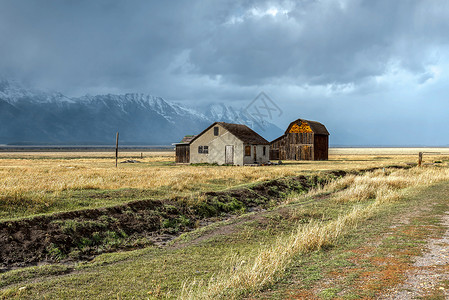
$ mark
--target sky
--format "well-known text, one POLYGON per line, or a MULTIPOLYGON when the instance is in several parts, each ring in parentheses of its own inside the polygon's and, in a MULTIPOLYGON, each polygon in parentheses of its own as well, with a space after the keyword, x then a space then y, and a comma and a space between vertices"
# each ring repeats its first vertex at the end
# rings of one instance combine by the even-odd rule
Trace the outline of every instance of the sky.
POLYGON ((93 94, 140 92, 153 95, 188 106, 200 107, 213 103, 224 103, 238 108, 247 106, 260 92, 265 92, 281 111, 268 120, 284 128, 293 120, 301 118, 319 121, 326 125, 331 134, 331 145, 449 145, 449 1, 425 0, 368 0, 226 1, 68 0, 0 0, 0 76, 17 79, 39 88, 59 91, 69 96, 93 94))

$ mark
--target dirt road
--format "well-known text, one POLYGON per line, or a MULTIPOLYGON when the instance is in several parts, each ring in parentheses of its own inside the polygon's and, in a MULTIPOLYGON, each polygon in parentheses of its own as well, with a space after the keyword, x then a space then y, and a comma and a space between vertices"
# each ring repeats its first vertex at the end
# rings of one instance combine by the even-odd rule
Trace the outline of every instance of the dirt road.
POLYGON ((418 256, 414 258, 414 262, 411 268, 405 274, 405 281, 380 299, 420 299, 424 297, 433 297, 439 299, 449 299, 449 211, 442 219, 442 225, 448 227, 443 237, 429 239, 422 256, 418 256))

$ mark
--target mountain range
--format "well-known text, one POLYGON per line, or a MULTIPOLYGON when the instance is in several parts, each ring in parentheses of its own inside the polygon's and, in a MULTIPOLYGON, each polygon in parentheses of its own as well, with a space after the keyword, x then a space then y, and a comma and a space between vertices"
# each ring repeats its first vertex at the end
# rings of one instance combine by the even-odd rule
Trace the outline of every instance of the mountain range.
POLYGON ((272 140, 282 134, 282 130, 272 123, 256 119, 244 111, 236 109, 226 104, 212 104, 202 109, 194 109, 150 95, 131 93, 119 95, 112 94, 76 97, 68 97, 58 92, 49 92, 27 88, 13 81, 0 80, 0 144, 71 144, 96 145, 111 144, 115 143, 115 133, 120 131, 120 140, 122 144, 147 145, 167 145, 178 142, 186 135, 199 133, 215 121, 246 124, 268 140, 272 140))

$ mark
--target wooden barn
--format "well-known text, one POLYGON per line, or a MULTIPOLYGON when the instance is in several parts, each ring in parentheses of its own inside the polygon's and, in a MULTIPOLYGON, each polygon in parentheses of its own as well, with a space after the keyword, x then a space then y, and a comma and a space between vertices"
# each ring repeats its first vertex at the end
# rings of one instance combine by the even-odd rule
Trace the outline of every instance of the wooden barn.
POLYGON ((291 122, 284 134, 270 143, 270 160, 328 160, 329 137, 329 133, 324 125, 318 122, 301 119, 291 122))
POLYGON ((176 163, 216 163, 220 165, 225 164, 242 165, 267 163, 269 160, 269 142, 245 125, 220 122, 215 122, 198 135, 193 137, 190 141, 186 141, 176 144, 176 163))

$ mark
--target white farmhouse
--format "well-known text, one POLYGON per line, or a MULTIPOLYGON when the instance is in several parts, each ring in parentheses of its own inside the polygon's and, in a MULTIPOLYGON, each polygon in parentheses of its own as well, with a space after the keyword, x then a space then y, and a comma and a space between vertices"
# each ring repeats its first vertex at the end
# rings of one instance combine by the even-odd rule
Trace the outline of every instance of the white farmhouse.
POLYGON ((188 143, 182 143, 176 144, 176 161, 184 163, 210 163, 239 165, 268 163, 270 143, 254 131, 245 125, 220 122, 215 122, 195 137, 188 143))

